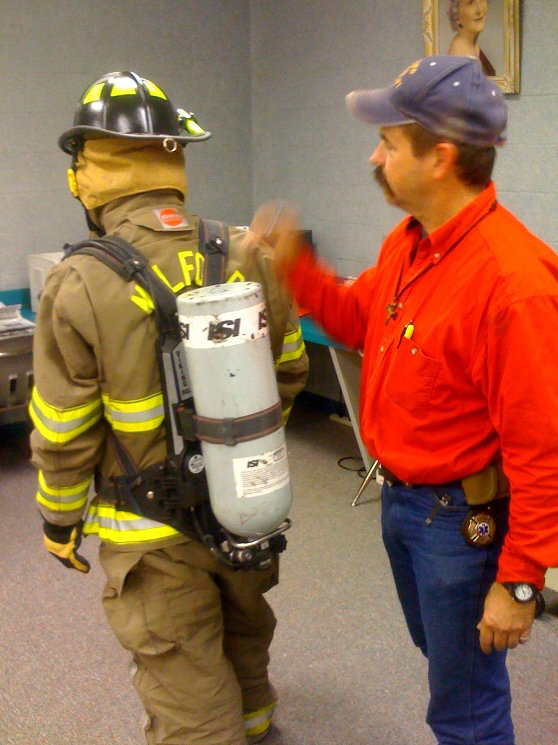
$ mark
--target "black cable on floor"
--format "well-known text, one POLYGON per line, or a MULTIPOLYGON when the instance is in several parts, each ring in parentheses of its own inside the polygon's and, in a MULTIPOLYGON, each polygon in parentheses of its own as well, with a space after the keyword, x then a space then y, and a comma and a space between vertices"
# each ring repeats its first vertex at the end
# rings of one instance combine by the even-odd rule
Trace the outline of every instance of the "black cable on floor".
POLYGON ((362 458, 354 456, 346 456, 341 458, 337 461, 337 465, 345 470, 348 470, 357 473, 361 479, 364 479, 367 471, 363 463, 362 458), (345 465, 343 464, 347 461, 354 461, 363 465, 354 466, 345 465))

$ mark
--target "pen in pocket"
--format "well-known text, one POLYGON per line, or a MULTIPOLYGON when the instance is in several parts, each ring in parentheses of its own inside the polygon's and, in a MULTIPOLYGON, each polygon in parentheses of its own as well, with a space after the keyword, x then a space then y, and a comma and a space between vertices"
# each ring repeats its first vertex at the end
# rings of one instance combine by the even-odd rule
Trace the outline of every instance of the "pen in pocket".
POLYGON ((403 338, 410 340, 412 338, 414 331, 414 325, 412 321, 411 321, 405 325, 400 335, 397 346, 399 346, 403 338))
POLYGON ((412 321, 411 321, 404 327, 402 336, 407 339, 411 339, 413 335, 414 331, 414 325, 412 321))

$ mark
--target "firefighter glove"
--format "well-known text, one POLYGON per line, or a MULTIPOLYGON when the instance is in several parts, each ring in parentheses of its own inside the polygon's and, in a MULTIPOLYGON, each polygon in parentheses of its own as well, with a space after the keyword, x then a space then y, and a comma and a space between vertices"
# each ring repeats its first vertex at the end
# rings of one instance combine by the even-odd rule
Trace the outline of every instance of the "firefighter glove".
POLYGON ((77 553, 77 549, 80 545, 82 538, 81 530, 82 526, 82 522, 68 526, 60 526, 44 521, 43 529, 44 533, 44 544, 50 553, 67 567, 72 568, 84 573, 90 572, 90 563, 83 557, 77 553))

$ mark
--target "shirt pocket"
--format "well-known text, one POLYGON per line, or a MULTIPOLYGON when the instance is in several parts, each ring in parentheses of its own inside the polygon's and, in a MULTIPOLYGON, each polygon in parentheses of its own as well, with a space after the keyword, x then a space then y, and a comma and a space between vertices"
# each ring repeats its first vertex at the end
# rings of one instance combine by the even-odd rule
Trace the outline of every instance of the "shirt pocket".
POLYGON ((441 362, 426 355, 414 341, 403 337, 395 348, 385 383, 384 390, 387 396, 408 412, 418 417, 426 417, 441 368, 441 362))

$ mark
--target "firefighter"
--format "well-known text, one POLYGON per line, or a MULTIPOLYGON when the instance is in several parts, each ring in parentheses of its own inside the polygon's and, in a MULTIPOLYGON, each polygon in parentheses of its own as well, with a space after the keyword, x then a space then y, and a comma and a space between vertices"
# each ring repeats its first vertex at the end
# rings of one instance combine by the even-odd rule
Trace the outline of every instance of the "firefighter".
MULTIPOLYGON (((268 650, 277 621, 263 594, 279 581, 277 556, 264 571, 236 571, 222 564, 186 525, 183 530, 148 515, 131 500, 123 504, 110 485, 124 473, 123 452, 141 475, 167 457, 162 383, 156 355, 157 330, 152 297, 133 278, 127 282, 93 256, 75 254, 62 261, 49 274, 39 303, 34 341, 34 388, 30 409, 34 427, 31 437, 32 460, 38 470, 37 504, 43 519, 45 546, 65 566, 87 573, 90 564, 78 551, 82 536, 97 535, 100 540, 99 558, 107 578, 102 601, 110 625, 122 646, 132 653, 136 672, 132 680, 147 713, 146 738, 149 745, 180 743, 200 745, 244 745, 262 740, 268 732, 277 696, 268 678, 268 650)), ((115 235, 128 241, 147 259, 155 274, 177 295, 202 284, 204 262, 198 235, 199 220, 185 209, 187 186, 183 151, 186 144, 206 141, 210 136, 188 111, 175 108, 160 87, 132 72, 115 72, 99 78, 86 89, 76 109, 73 126, 61 135, 58 145, 73 158, 68 173, 71 193, 83 204, 91 236, 115 235)), ((273 276, 270 248, 264 243, 249 251, 242 247, 243 229, 230 227, 225 281, 255 281, 263 286, 278 387, 285 422, 295 396, 305 383, 308 365, 296 310, 273 276)))

